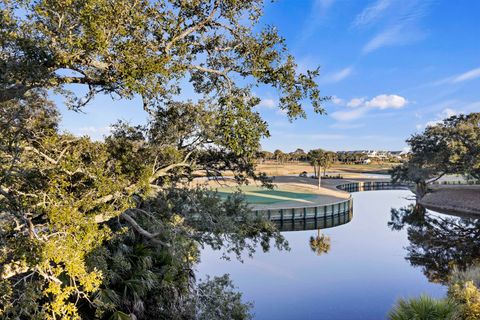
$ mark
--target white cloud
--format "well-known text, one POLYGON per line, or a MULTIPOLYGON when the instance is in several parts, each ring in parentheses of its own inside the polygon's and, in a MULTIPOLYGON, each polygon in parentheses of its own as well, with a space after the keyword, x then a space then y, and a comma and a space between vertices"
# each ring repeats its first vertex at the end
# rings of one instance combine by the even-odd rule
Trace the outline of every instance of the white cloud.
POLYGON ((452 82, 455 83, 471 80, 475 79, 480 77, 480 68, 476 68, 466 72, 457 76, 452 79, 452 82))
POLYGON ((449 108, 445 108, 441 113, 437 114, 437 119, 435 120, 430 121, 425 124, 425 127, 429 127, 434 126, 442 122, 443 120, 459 114, 459 112, 453 109, 449 108))
POLYGON ((383 95, 379 95, 368 101, 364 104, 368 107, 374 107, 378 108, 382 110, 390 108, 397 109, 404 107, 408 102, 404 97, 396 95, 391 95, 381 94, 383 95))
POLYGON ((334 83, 339 82, 351 75, 353 70, 353 67, 347 67, 345 68, 340 70, 336 72, 329 74, 328 74, 323 78, 321 82, 324 83, 334 83))
POLYGON ((334 95, 331 100, 334 104, 338 105, 342 105, 344 103, 343 99, 340 98, 334 95))
POLYGON ((348 107, 357 107, 361 105, 365 102, 366 98, 362 97, 363 98, 354 98, 350 100, 347 104, 348 107))
POLYGON ((458 112, 450 108, 445 108, 447 109, 444 109, 442 113, 444 117, 444 118, 448 118, 458 114, 458 112))
POLYGON ((371 5, 365 8, 361 13, 357 15, 353 23, 353 26, 358 27, 369 24, 381 17, 382 13, 392 4, 392 0, 379 0, 371 5))
POLYGON ((403 107, 408 104, 408 100, 401 96, 393 94, 392 95, 382 94, 383 95, 378 95, 369 100, 363 97, 361 98, 353 98, 347 103, 347 107, 352 108, 348 110, 344 110, 333 112, 331 115, 335 120, 349 122, 363 117, 370 111, 374 109, 384 110, 389 109, 399 109, 403 107))
POLYGON ((261 107, 269 109, 271 109, 275 108, 278 104, 276 100, 274 99, 266 98, 268 99, 261 99, 261 101, 258 105, 257 107, 261 107))
POLYGON ((364 97, 356 98, 351 99, 347 104, 348 108, 349 107, 355 108, 360 106, 373 108, 377 108, 382 110, 391 108, 394 109, 398 109, 404 107, 408 103, 407 99, 401 96, 393 94, 389 95, 385 94, 381 94, 376 96, 369 100, 364 97))

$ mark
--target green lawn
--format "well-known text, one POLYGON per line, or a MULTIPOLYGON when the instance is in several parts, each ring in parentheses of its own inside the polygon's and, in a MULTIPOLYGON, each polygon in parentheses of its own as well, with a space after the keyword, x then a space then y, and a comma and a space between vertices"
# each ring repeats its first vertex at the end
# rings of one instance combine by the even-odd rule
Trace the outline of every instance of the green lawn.
MULTIPOLYGON (((305 193, 295 192, 278 189, 274 189, 272 190, 261 188, 254 186, 245 186, 240 188, 245 194, 247 202, 254 204, 271 204, 286 201, 297 201, 308 200, 316 196, 315 194, 311 193, 305 193)), ((226 198, 230 194, 238 190, 238 188, 234 187, 227 187, 218 189, 218 192, 221 198, 226 198)))

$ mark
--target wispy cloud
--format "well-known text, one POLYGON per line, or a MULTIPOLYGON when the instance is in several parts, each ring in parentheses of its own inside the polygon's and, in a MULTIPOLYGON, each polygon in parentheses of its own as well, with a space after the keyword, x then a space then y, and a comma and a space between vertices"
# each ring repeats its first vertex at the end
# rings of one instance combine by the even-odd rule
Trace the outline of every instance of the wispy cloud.
POLYGON ((480 67, 478 67, 465 72, 460 74, 458 74, 451 76, 438 80, 437 80, 425 85, 426 86, 435 86, 447 84, 455 84, 473 80, 480 78, 480 67))
POLYGON ((379 0, 374 3, 368 6, 359 14, 356 17, 352 24, 355 27, 359 27, 367 25, 372 23, 381 17, 383 12, 392 4, 392 0, 379 0))
POLYGON ((404 45, 413 43, 422 39, 426 36, 418 24, 422 17, 426 15, 432 1, 424 0, 413 0, 409 1, 391 0, 378 0, 364 9, 355 19, 352 23, 353 27, 368 26, 374 26, 379 30, 362 48, 362 53, 367 54, 383 47, 404 45))
POLYGON ((362 53, 367 54, 372 52, 383 47, 396 46, 411 44, 420 40, 424 38, 425 34, 419 30, 413 31, 408 26, 401 24, 399 25, 395 25, 386 29, 379 33, 366 43, 362 49, 362 53))
POLYGON ((353 71, 353 67, 350 66, 329 74, 326 74, 324 78, 319 81, 322 83, 335 83, 339 82, 343 80, 351 75, 353 71))
POLYGON ((459 75, 455 77, 454 78, 452 81, 454 83, 462 82, 472 80, 480 77, 480 68, 476 68, 459 75))
POLYGON ((329 8, 335 1, 336 0, 315 0, 313 5, 314 9, 324 9, 324 10, 329 8))
POLYGON ((349 101, 346 105, 350 109, 337 111, 331 114, 332 118, 338 121, 345 122, 352 121, 361 118, 366 115, 370 111, 375 109, 379 110, 394 109, 399 109, 403 107, 408 104, 408 100, 401 96, 393 94, 390 95, 384 94, 378 95, 369 100, 363 97, 361 98, 354 98, 349 101))
POLYGON ((336 0, 315 0, 312 4, 310 11, 309 18, 305 19, 305 23, 303 28, 301 34, 300 42, 303 42, 310 38, 325 17, 330 8, 332 7, 336 0))

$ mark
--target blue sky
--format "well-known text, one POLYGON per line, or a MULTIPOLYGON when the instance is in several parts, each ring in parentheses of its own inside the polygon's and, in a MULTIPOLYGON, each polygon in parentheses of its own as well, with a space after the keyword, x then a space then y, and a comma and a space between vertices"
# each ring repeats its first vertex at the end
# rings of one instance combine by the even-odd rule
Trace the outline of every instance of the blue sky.
MULTIPOLYGON (((276 26, 297 59, 299 71, 321 66, 321 75, 318 81, 323 95, 333 97, 332 101, 325 104, 328 115, 316 115, 306 103, 308 120, 301 119, 291 122, 275 107, 279 97, 273 89, 260 87, 254 93, 262 99, 258 110, 270 125, 271 137, 262 141, 263 148, 271 151, 278 148, 284 150, 322 148, 332 150, 378 149, 401 150, 406 146, 405 141, 412 133, 423 130, 425 126, 453 114, 480 111, 480 21, 477 16, 480 11, 480 1, 386 0, 363 1, 331 0, 280 0, 266 5, 262 24, 276 26)), ((116 118, 136 123, 144 122, 145 116, 139 100, 123 101, 113 101, 108 97, 98 97, 79 115, 62 108, 63 118, 62 127, 76 134, 87 134, 97 139, 108 132, 108 127, 116 118)), ((62 100, 57 97, 60 106, 62 100)))

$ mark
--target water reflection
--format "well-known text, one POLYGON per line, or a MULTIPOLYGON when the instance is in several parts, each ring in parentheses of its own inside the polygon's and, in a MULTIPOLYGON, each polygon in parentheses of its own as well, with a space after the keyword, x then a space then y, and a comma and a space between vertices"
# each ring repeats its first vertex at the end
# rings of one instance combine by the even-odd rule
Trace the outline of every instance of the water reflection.
POLYGON ((316 230, 318 231, 317 236, 311 236, 309 242, 311 250, 319 256, 320 256, 329 252, 331 247, 330 243, 331 241, 330 237, 326 235, 321 233, 320 229, 316 230))
POLYGON ((207 273, 212 276, 229 273, 245 300, 254 302, 255 319, 261 320, 314 319, 385 319, 385 315, 399 297, 414 297, 423 293, 436 297, 443 297, 446 293, 446 287, 436 283, 429 282, 419 268, 413 268, 409 262, 405 260, 405 247, 411 245, 406 231, 413 222, 409 220, 413 215, 399 213, 397 221, 399 231, 392 232, 392 228, 387 225, 391 222, 390 208, 406 208, 412 202, 406 198, 412 195, 406 190, 361 192, 353 194, 354 200, 354 214, 337 215, 311 219, 284 220, 278 223, 292 250, 263 252, 259 249, 252 259, 245 257, 242 263, 234 260, 226 261, 221 259, 222 254, 206 248, 202 252, 202 261, 197 268, 197 276, 203 279, 207 273))
POLYGON ((392 230, 401 230, 406 228, 409 244, 406 248, 407 252, 406 259, 413 266, 421 267, 426 277, 432 282, 446 284, 453 268, 464 269, 480 260, 480 219, 469 217, 462 217, 446 215, 430 212, 418 204, 411 204, 407 206, 391 210, 391 219, 388 224, 392 230))
POLYGON ((297 231, 308 230, 325 229, 334 227, 342 225, 350 222, 353 217, 353 210, 349 210, 351 211, 332 215, 333 216, 323 216, 319 218, 295 219, 280 220, 276 220, 272 221, 276 225, 279 230, 283 232, 288 231, 297 231))
POLYGON ((318 256, 329 253, 331 246, 331 238, 327 235, 322 233, 321 230, 336 227, 350 222, 353 216, 353 209, 348 212, 345 212, 331 216, 325 216, 315 219, 315 218, 295 220, 288 220, 274 221, 278 229, 283 232, 288 231, 317 230, 316 236, 310 236, 309 241, 310 249, 318 256))

